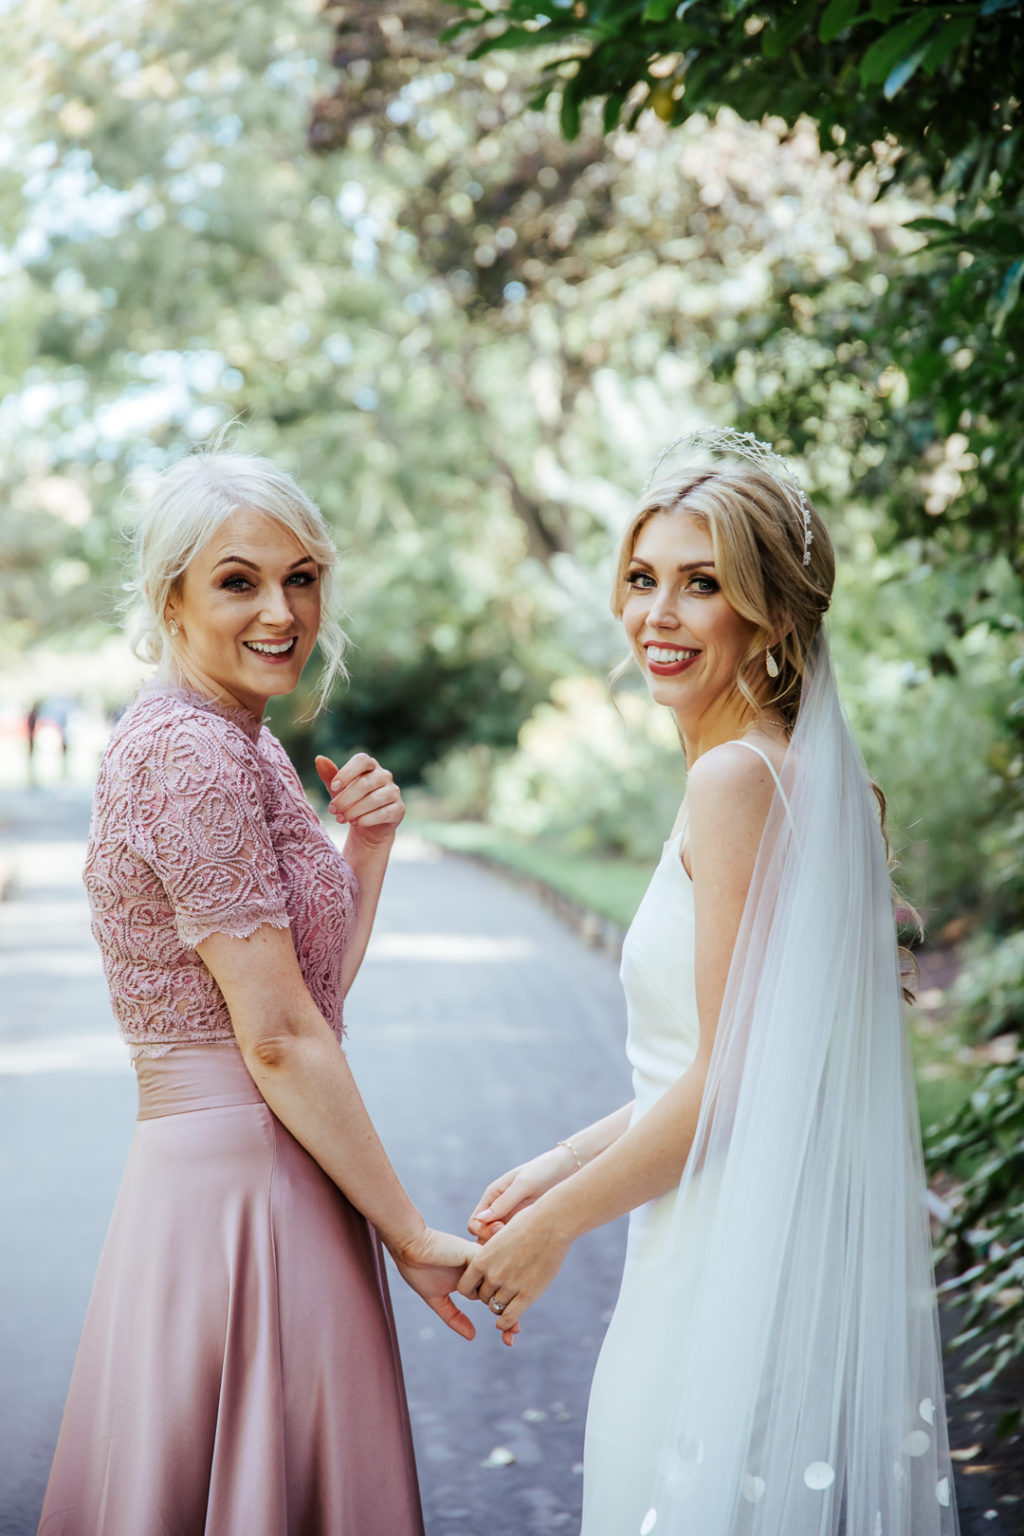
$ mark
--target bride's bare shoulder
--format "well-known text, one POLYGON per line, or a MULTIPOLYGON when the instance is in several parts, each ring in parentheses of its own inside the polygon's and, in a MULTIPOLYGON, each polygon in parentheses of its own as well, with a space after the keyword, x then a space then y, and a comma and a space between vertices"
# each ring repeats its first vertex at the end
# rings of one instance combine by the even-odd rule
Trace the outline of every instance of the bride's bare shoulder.
POLYGON ((768 765, 763 758, 737 741, 729 741, 710 749, 694 762, 688 773, 687 792, 691 847, 705 846, 711 851, 729 846, 739 849, 747 845, 756 849, 763 831, 775 789, 775 781, 768 765))
POLYGON ((701 798, 717 799, 735 794, 746 795, 764 783, 774 788, 772 771, 761 754, 762 750, 779 772, 784 754, 774 742, 757 743, 760 750, 752 751, 749 746, 737 740, 729 740, 704 752, 689 768, 687 776, 688 793, 696 788, 701 798))

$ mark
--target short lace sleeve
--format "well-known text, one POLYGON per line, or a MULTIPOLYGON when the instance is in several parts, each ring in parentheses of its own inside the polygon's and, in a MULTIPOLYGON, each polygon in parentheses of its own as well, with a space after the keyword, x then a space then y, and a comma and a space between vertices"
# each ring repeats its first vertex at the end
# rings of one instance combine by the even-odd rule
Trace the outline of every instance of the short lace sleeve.
POLYGON ((244 938, 262 926, 288 927, 284 890, 268 827, 257 749, 231 721, 185 710, 146 736, 121 762, 129 843, 159 878, 172 908, 178 937, 185 947, 194 948, 215 931, 244 938))

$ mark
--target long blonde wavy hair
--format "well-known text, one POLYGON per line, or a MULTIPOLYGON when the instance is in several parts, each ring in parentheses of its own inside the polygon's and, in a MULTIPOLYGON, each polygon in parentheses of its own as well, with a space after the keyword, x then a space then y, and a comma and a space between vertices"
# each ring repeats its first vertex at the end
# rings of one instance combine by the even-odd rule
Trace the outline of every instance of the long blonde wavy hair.
POLYGON ((811 537, 808 564, 804 564, 805 528, 790 499, 775 478, 765 471, 742 463, 725 467, 692 469, 663 480, 641 499, 622 539, 612 595, 612 613, 621 620, 626 593, 629 566, 640 530, 657 514, 689 514, 706 527, 712 540, 717 578, 727 602, 757 629, 737 668, 736 685, 746 700, 759 712, 767 706, 776 711, 791 730, 799 708, 802 678, 810 647, 830 605, 835 575, 835 555, 826 525, 808 501, 811 537), (764 655, 770 646, 779 668, 779 676, 755 697, 749 678, 765 678, 764 655))

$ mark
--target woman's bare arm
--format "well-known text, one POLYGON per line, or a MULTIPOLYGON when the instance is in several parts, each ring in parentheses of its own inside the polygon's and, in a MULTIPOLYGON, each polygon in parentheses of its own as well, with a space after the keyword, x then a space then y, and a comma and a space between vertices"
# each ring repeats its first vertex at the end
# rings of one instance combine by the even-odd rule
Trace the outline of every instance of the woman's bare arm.
POLYGON ((774 787, 766 766, 748 751, 727 743, 699 760, 691 770, 688 788, 690 855, 696 919, 696 976, 700 1039, 695 1062, 638 1121, 612 1142, 573 1177, 552 1187, 480 1248, 460 1283, 460 1292, 486 1299, 499 1290, 503 1301, 514 1295, 498 1321, 499 1328, 512 1327, 556 1274, 572 1242, 583 1233, 677 1187, 696 1132, 703 1092, 734 945, 774 787))
POLYGON ((471 1339, 474 1327, 450 1300, 464 1263, 474 1249, 466 1240, 430 1230, 397 1177, 363 1104, 343 1051, 308 993, 288 930, 265 926, 246 939, 213 933, 198 949, 225 998, 245 1064, 272 1111, 352 1202, 374 1224, 406 1279, 453 1330, 471 1339))
POLYGON ((342 964, 342 995, 347 995, 361 965, 370 936, 396 831, 406 812, 400 792, 390 772, 366 753, 358 753, 339 769, 328 757, 317 756, 315 765, 320 778, 331 797, 329 809, 337 821, 349 828, 343 852, 358 881, 359 899, 355 926, 347 941, 342 964))
POLYGON ((503 1174, 487 1187, 468 1221, 468 1229, 479 1241, 486 1241, 517 1213, 533 1203, 550 1188, 572 1175, 609 1146, 628 1128, 633 1108, 630 1102, 601 1120, 575 1132, 554 1147, 503 1174))

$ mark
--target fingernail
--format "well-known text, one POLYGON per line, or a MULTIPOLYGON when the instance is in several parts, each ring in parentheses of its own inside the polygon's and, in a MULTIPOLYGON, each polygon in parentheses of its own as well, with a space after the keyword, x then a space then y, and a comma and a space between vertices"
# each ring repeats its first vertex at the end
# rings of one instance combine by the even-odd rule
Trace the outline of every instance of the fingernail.
POLYGON ((487 1207, 477 1213, 476 1219, 479 1221, 486 1221, 492 1218, 492 1207, 487 1207))

